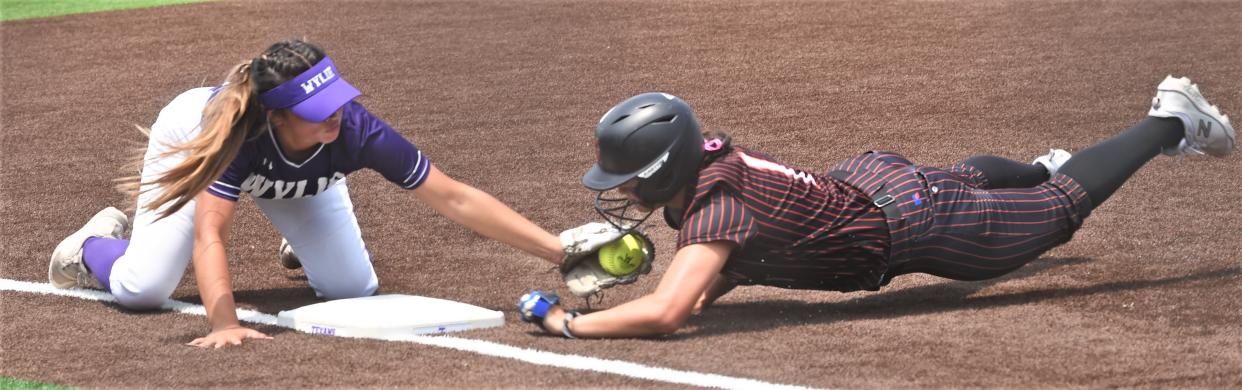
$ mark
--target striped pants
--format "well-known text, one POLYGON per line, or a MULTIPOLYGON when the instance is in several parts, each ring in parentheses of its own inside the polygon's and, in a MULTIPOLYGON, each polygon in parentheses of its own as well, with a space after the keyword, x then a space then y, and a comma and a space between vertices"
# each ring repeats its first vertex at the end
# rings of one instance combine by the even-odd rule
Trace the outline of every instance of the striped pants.
POLYGON ((869 188, 881 188, 895 199, 900 218, 890 218, 890 239, 889 269, 882 283, 887 283, 894 276, 910 273, 925 273, 958 280, 978 280, 996 277, 1012 271, 1039 257, 1043 253, 1069 240, 1093 207, 1084 188, 1071 177, 1060 174, 1053 175, 1049 180, 1023 188, 995 188, 983 170, 968 163, 959 163, 947 169, 918 166, 898 154, 883 152, 871 152, 842 162, 836 169, 853 173, 848 181, 870 194, 869 188))

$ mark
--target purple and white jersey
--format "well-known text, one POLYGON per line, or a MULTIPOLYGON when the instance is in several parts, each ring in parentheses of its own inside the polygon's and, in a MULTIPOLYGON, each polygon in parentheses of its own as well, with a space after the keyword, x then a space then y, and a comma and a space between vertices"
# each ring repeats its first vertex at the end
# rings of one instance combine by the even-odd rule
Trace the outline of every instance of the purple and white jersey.
POLYGON ((430 170, 430 162, 417 148, 384 122, 369 112, 358 102, 350 102, 344 106, 339 138, 329 144, 321 144, 306 160, 298 162, 290 161, 282 151, 273 133, 269 131, 244 143, 239 153, 219 179, 209 186, 207 191, 221 198, 236 201, 243 192, 260 199, 290 199, 314 196, 322 192, 352 172, 364 168, 374 169, 388 180, 406 189, 415 189, 424 182, 430 170))

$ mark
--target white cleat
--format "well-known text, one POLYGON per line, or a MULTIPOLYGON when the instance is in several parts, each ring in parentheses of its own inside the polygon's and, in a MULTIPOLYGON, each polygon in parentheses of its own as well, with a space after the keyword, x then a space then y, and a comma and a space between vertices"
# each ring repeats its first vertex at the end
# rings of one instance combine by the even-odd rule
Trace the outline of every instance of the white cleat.
POLYGON ((1163 150, 1164 154, 1172 156, 1205 154, 1217 157, 1228 156, 1236 147, 1236 135, 1228 117, 1220 112, 1219 108, 1209 103, 1202 95, 1197 86, 1186 77, 1175 78, 1170 75, 1159 84, 1148 115, 1153 117, 1170 118, 1177 118, 1182 121, 1185 131, 1184 138, 1176 148, 1163 150))
POLYGON ((1049 173, 1049 176, 1055 175, 1059 170, 1072 156, 1068 151, 1061 149, 1050 149, 1049 153, 1038 157, 1031 164, 1039 164, 1044 166, 1049 173))
POLYGON ((61 241, 56 247, 51 257, 49 265, 49 281, 54 287, 62 289, 77 287, 99 287, 98 283, 85 266, 83 260, 83 245, 88 238, 95 237, 121 238, 128 226, 129 222, 126 214, 115 208, 109 207, 98 212, 81 228, 61 241))

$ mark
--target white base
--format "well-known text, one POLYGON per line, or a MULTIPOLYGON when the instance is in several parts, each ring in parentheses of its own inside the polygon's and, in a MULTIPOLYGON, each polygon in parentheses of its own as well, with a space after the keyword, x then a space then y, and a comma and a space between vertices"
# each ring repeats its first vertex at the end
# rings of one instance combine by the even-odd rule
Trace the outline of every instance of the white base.
POLYGON ((392 294, 330 301, 304 306, 296 309, 278 312, 277 325, 295 329, 302 332, 336 336, 396 340, 408 335, 434 334, 502 326, 504 322, 503 313, 464 303, 442 299, 398 294, 392 294))

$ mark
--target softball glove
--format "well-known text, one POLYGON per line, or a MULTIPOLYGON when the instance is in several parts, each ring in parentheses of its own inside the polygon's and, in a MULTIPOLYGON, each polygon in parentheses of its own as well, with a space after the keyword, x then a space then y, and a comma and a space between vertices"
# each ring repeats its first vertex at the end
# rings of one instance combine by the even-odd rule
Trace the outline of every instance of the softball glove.
MULTIPOLYGON (((635 230, 630 232, 641 239, 643 257, 640 265, 633 271, 625 275, 617 276, 606 272, 600 264, 598 249, 608 242, 599 245, 588 255, 572 261, 565 261, 560 268, 563 279, 570 291, 576 296, 585 298, 596 294, 605 289, 620 285, 634 283, 640 276, 650 272, 655 255, 654 245, 648 237, 640 231, 635 230)), ((620 235, 613 240, 620 239, 620 235)))
POLYGON ((565 256, 562 260, 560 270, 563 275, 571 268, 579 263, 582 259, 595 253, 604 245, 621 238, 625 232, 607 223, 594 222, 561 232, 559 236, 565 256))

